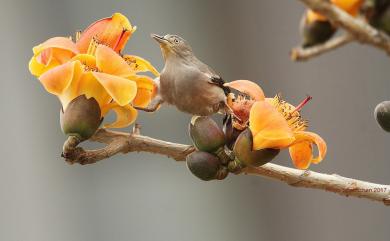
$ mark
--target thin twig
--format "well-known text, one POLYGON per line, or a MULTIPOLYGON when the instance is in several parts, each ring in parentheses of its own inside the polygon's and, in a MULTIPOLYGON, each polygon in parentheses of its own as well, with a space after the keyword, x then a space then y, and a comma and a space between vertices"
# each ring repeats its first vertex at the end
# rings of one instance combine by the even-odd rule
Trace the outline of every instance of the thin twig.
MULTIPOLYGON (((95 135, 89 140, 106 144, 103 148, 95 150, 85 150, 75 145, 72 136, 64 144, 64 151, 63 155, 68 163, 78 163, 83 165, 95 163, 120 153, 137 152, 146 152, 164 155, 179 161, 184 161, 187 155, 191 153, 196 149, 192 146, 168 142, 133 133, 131 134, 127 133, 110 131, 105 129, 99 129, 95 135)), ((247 174, 264 176, 287 183, 292 186, 310 188, 324 190, 336 193, 341 195, 359 197, 381 202, 386 205, 390 205, 390 185, 383 185, 342 177, 335 174, 331 175, 308 171, 304 171, 269 163, 257 168, 246 168, 242 173, 247 174)))
POLYGON ((291 50, 290 55, 291 59, 294 61, 305 61, 318 56, 322 54, 338 48, 354 41, 354 37, 352 35, 348 34, 343 34, 343 35, 335 37, 326 42, 325 43, 314 46, 308 48, 296 47, 291 50))

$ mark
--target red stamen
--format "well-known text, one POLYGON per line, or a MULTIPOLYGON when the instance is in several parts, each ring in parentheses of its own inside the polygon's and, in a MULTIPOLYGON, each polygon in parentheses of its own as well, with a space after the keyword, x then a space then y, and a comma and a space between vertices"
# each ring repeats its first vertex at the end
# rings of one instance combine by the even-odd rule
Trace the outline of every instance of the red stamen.
POLYGON ((294 110, 293 112, 300 111, 312 98, 311 96, 307 96, 294 110))
POLYGON ((131 31, 124 29, 123 30, 121 34, 117 40, 113 47, 113 50, 119 53, 124 47, 131 33, 131 31))

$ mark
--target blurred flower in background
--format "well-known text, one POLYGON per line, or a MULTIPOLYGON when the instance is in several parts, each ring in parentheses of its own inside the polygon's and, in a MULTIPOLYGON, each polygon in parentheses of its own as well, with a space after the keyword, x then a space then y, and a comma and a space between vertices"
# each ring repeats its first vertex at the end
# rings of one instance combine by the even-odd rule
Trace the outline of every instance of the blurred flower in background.
MULTIPOLYGON (((302 47, 308 47, 323 43, 330 39, 334 34, 337 30, 337 27, 332 24, 326 17, 308 8, 304 14, 301 21, 300 28, 301 35, 303 40, 302 47)), ((356 17, 358 14, 363 3, 363 0, 330 0, 331 3, 343 10, 352 16, 356 17)))

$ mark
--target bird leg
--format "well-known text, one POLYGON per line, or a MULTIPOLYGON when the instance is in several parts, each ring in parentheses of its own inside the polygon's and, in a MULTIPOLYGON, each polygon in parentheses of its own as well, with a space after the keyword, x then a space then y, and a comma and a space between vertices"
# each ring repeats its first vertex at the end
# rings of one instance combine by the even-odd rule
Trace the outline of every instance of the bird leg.
POLYGON ((146 107, 145 108, 141 107, 134 107, 135 109, 140 110, 147 112, 154 112, 159 108, 162 103, 164 103, 164 101, 161 97, 157 96, 157 97, 153 99, 151 103, 146 107))

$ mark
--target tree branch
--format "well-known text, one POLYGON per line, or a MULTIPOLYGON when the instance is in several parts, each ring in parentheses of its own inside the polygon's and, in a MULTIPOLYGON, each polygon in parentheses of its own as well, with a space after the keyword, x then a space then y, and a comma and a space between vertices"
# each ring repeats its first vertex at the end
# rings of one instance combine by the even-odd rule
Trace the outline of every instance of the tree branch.
POLYGON ((323 44, 305 49, 296 48, 291 51, 291 58, 297 61, 306 60, 339 47, 355 40, 363 44, 368 44, 390 54, 390 38, 384 33, 374 28, 362 19, 353 17, 344 11, 335 6, 326 0, 298 0, 305 4, 309 8, 323 15, 333 23, 347 31, 352 36, 336 37, 323 44))
MULTIPOLYGON (((80 142, 74 137, 69 137, 64 144, 63 155, 68 163, 78 163, 83 165, 95 163, 120 153, 137 152, 146 152, 164 155, 179 161, 184 161, 187 155, 191 153, 196 149, 192 146, 168 142, 140 135, 137 127, 133 133, 127 133, 110 131, 105 129, 99 129, 95 135, 89 140, 106 144, 103 148, 95 150, 86 150, 77 146, 80 142)), ((342 177, 335 174, 331 175, 308 171, 299 170, 269 163, 257 168, 245 168, 241 174, 246 174, 263 176, 284 182, 292 186, 310 188, 324 190, 336 193, 341 195, 359 197, 381 202, 386 205, 390 205, 390 185, 383 185, 342 177)))
POLYGON ((307 48, 297 47, 293 48, 290 53, 290 56, 293 61, 305 61, 318 56, 322 54, 338 48, 354 41, 354 37, 352 35, 348 34, 343 34, 343 35, 336 37, 333 38, 326 42, 322 44, 307 48))
POLYGON ((104 148, 93 150, 85 150, 77 146, 78 142, 75 146, 73 140, 75 137, 70 136, 64 144, 63 155, 68 163, 78 163, 82 165, 88 164, 92 164, 120 153, 139 152, 146 152, 164 155, 174 159, 177 161, 184 161, 186 156, 196 149, 192 146, 168 142, 137 134, 138 130, 132 133, 115 132, 100 128, 90 140, 101 143, 106 144, 104 148))

